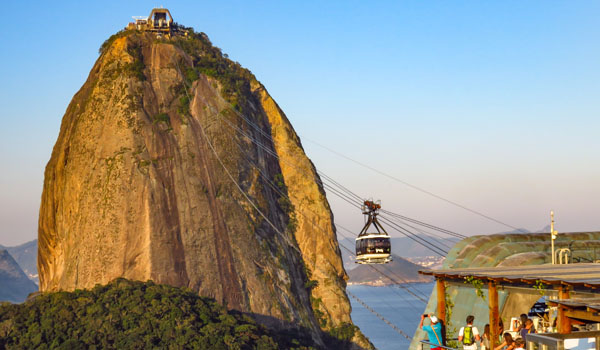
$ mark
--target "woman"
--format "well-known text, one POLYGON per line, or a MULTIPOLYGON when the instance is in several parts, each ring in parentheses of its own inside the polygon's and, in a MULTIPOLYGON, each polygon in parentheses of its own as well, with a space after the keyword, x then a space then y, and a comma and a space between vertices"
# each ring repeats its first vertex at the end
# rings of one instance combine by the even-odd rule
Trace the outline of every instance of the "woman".
POLYGON ((496 347, 494 350, 503 350, 501 349, 507 350, 511 350, 515 349, 516 345, 510 333, 506 332, 505 334, 504 332, 504 339, 503 343, 496 347))
POLYGON ((481 339, 481 350, 489 350, 490 348, 489 342, 490 336, 490 328, 489 324, 486 324, 484 327, 484 331, 482 336, 481 339))

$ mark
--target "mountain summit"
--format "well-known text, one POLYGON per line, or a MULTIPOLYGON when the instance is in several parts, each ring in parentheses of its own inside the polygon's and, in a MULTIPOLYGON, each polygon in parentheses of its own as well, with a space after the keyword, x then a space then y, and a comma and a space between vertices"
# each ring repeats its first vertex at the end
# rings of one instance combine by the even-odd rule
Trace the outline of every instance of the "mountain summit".
POLYGON ((371 347, 350 320, 350 304, 345 292, 347 276, 343 267, 332 221, 332 214, 314 166, 304 153, 299 139, 283 112, 251 72, 232 61, 210 42, 206 35, 186 28, 183 35, 160 37, 147 31, 127 30, 115 34, 101 46, 100 55, 83 87, 77 92, 63 117, 59 135, 46 168, 39 222, 39 270, 41 291, 71 290, 105 284, 118 277, 144 281, 148 280, 192 289, 202 296, 212 297, 232 309, 252 313, 260 323, 275 327, 303 327, 322 341, 322 330, 349 340, 352 347, 371 347))

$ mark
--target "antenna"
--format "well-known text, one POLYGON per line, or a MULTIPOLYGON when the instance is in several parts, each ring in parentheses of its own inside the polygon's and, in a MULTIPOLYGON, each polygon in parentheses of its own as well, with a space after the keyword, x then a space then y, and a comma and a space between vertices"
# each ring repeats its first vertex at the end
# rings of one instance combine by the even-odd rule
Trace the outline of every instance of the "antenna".
POLYGON ((555 253, 554 241, 557 237, 558 232, 554 230, 554 212, 551 210, 550 214, 551 218, 551 226, 550 230, 551 236, 552 264, 556 264, 555 253))

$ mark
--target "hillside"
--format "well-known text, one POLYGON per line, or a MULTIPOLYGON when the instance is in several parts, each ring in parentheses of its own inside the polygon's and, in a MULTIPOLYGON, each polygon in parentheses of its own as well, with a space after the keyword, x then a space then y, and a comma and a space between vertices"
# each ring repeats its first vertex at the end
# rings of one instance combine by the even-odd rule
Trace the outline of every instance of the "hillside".
POLYGON ((151 282, 135 282, 119 278, 105 286, 97 286, 92 289, 67 292, 44 293, 20 305, 0 305, 0 348, 30 349, 40 348, 81 349, 149 349, 154 348, 237 349, 317 349, 308 332, 299 329, 293 332, 282 333, 272 332, 259 325, 251 318, 241 313, 229 311, 211 299, 200 297, 194 292, 151 282))
POLYGON ((38 287, 26 276, 17 263, 8 252, 8 251, 0 249, 0 301, 6 301, 18 303, 24 301, 30 293, 37 291, 38 287))
POLYGON ((37 284, 39 283, 39 278, 37 270, 37 247, 38 243, 37 239, 36 239, 17 246, 10 247, 6 247, 0 246, 0 249, 6 249, 15 260, 28 277, 37 284))
POLYGON ((349 278, 348 284, 365 284, 379 286, 401 283, 430 282, 432 281, 431 277, 418 274, 418 270, 424 268, 396 255, 392 254, 393 259, 390 263, 379 265, 360 265, 348 272, 349 278), (374 269, 381 272, 381 273, 374 272, 374 269))
MULTIPOLYGON (((158 38, 149 32, 121 31, 110 38, 100 47, 100 54, 85 83, 73 98, 63 117, 59 135, 46 168, 40 212, 38 265, 41 291, 73 290, 106 283, 118 277, 190 288, 202 296, 212 297, 230 309, 253 314, 263 324, 280 329, 301 326, 311 330, 313 338, 322 343, 326 334, 344 334, 353 327, 345 287, 347 276, 344 270, 332 222, 332 214, 316 170, 304 152, 300 141, 287 117, 252 73, 230 59, 203 34, 188 28, 186 37, 158 38)), ((370 348, 370 343, 357 331, 354 346, 370 348)))

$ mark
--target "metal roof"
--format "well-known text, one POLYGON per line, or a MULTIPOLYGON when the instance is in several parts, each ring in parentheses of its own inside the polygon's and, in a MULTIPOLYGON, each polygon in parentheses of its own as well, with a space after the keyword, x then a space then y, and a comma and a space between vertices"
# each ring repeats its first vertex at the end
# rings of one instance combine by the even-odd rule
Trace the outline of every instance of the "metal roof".
POLYGON ((557 265, 547 264, 539 265, 496 267, 463 268, 453 269, 427 270, 418 271, 422 274, 451 279, 459 279, 464 280, 464 278, 470 276, 480 280, 495 281, 500 283, 513 284, 535 284, 539 281, 545 284, 552 285, 569 285, 575 287, 591 289, 600 289, 600 264, 594 263, 578 263, 576 264, 557 265))
POLYGON ((580 299, 572 299, 550 300, 546 301, 551 304, 562 305, 568 308, 573 309, 585 309, 591 312, 597 312, 600 308, 600 298, 584 298, 580 299))

